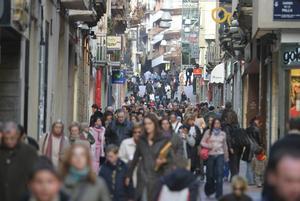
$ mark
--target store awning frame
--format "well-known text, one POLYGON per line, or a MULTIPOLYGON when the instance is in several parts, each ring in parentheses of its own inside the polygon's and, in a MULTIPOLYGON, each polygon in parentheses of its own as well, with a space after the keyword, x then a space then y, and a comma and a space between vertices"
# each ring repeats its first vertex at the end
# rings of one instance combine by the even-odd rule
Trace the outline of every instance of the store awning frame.
POLYGON ((213 84, 223 84, 225 80, 225 63, 220 63, 222 64, 219 64, 212 70, 210 78, 210 83, 213 84))
POLYGON ((171 62, 169 61, 164 60, 164 56, 162 55, 152 60, 152 68, 153 68, 161 64, 168 64, 171 62))

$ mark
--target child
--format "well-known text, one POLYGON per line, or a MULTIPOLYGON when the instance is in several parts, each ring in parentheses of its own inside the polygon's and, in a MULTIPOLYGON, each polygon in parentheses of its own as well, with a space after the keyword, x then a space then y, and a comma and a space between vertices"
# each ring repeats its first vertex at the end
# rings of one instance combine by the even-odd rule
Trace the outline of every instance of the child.
POLYGON ((133 200, 134 196, 133 184, 130 181, 130 185, 126 186, 125 182, 127 171, 128 170, 127 166, 123 161, 119 159, 118 152, 118 148, 117 146, 112 144, 113 145, 108 145, 106 148, 106 161, 102 166, 100 170, 99 175, 100 176, 105 180, 108 187, 111 195, 112 201, 122 201, 133 200))
POLYGON ((61 181, 50 160, 44 156, 43 156, 38 159, 38 160, 36 164, 34 165, 33 170, 29 178, 29 187, 30 193, 23 197, 24 198, 20 201, 32 201, 30 200, 39 201, 46 201, 50 200, 61 201, 68 201, 70 200, 68 196, 60 190, 61 188, 61 181))
POLYGON ((229 194, 222 197, 219 201, 252 201, 252 199, 250 197, 245 194, 248 186, 246 181, 243 177, 239 176, 234 176, 232 179, 232 190, 233 192, 229 194))
POLYGON ((255 182, 257 186, 257 187, 261 188, 263 184, 263 181, 264 173, 267 163, 267 158, 264 150, 261 147, 255 154, 255 156, 252 162, 252 165, 255 176, 255 182))
POLYGON ((90 131, 88 123, 84 122, 80 125, 81 132, 90 144, 91 145, 93 145, 95 142, 95 140, 91 132, 90 131))

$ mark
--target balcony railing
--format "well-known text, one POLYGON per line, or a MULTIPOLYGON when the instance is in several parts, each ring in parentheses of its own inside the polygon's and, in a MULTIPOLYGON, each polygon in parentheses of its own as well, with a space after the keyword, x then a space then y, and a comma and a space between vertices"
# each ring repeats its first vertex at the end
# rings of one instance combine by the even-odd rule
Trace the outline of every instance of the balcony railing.
POLYGON ((206 54, 207 63, 212 64, 216 64, 220 62, 221 58, 221 50, 219 45, 214 45, 216 44, 209 46, 208 46, 206 54))
POLYGON ((70 9, 81 10, 89 10, 91 6, 91 1, 89 0, 60 0, 61 4, 64 8, 70 9))

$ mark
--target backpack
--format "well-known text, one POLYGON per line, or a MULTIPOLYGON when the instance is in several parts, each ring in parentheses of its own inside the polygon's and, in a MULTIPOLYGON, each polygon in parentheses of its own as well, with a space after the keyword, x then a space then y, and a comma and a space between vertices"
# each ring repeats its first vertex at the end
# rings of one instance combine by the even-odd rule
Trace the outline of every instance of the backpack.
POLYGON ((242 149, 245 147, 250 145, 250 142, 248 137, 247 132, 245 129, 237 127, 233 127, 232 129, 231 136, 231 142, 233 146, 234 147, 242 149))

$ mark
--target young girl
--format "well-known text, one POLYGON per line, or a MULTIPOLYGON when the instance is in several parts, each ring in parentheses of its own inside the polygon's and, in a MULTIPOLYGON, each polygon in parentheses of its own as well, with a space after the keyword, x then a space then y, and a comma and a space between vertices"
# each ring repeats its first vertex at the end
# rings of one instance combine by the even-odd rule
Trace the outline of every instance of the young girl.
POLYGON ((100 117, 97 117, 93 128, 92 126, 90 129, 90 131, 95 139, 95 143, 91 146, 91 150, 93 159, 93 169, 97 174, 99 171, 100 163, 101 163, 103 159, 104 162, 105 152, 104 154, 105 138, 105 129, 102 125, 102 122, 100 117), (100 162, 100 156, 102 160, 100 162))

